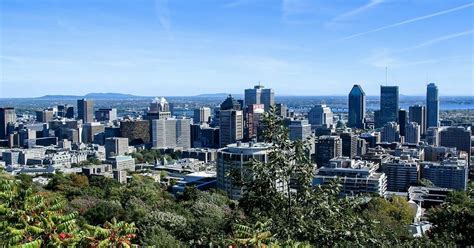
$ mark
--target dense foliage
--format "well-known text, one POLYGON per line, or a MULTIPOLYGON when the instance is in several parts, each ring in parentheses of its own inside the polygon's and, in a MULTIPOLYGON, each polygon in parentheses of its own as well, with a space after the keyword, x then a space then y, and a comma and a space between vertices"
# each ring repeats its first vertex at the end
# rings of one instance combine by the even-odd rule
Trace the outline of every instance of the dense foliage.
MULTIPOLYGON (((473 245, 474 221, 474 204, 472 192, 452 192, 446 203, 429 211, 428 217, 435 227, 426 237, 414 239, 409 235, 407 227, 412 221, 414 213, 406 199, 399 197, 387 199, 374 196, 340 197, 340 185, 337 181, 322 187, 310 187, 314 169, 309 158, 309 141, 289 141, 287 132, 280 120, 272 111, 264 119, 264 140, 273 144, 266 164, 255 161, 249 165, 248 175, 242 178, 241 182, 247 189, 241 201, 233 201, 217 189, 205 192, 190 188, 176 198, 151 178, 134 174, 130 183, 122 184, 105 177, 58 173, 51 177, 48 185, 42 187, 33 183, 30 177, 23 175, 13 178, 2 173, 0 180, 0 246, 47 247, 73 246, 94 247, 127 247, 133 244, 160 247, 225 247, 231 245, 238 247, 250 247, 377 246, 434 246, 473 245), (290 190, 287 186, 282 192, 274 181, 287 182, 296 190, 290 190)), ((133 155, 138 161, 151 162, 163 156, 156 151, 139 151, 133 155)))

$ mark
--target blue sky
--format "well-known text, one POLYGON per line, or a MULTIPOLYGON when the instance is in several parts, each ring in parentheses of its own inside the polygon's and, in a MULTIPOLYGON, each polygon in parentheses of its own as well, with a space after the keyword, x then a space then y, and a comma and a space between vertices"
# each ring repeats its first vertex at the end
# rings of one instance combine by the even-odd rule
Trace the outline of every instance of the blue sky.
POLYGON ((441 95, 474 95, 474 2, 457 0, 330 0, 324 1, 308 0, 95 0, 0 0, 0 97, 25 97, 49 94, 83 94, 91 92, 116 92, 143 95, 189 95, 224 92, 238 93, 260 81, 281 95, 346 95, 354 83, 360 83, 368 95, 379 95, 379 84, 385 84, 385 67, 388 67, 388 83, 399 85, 401 94, 414 95, 425 95, 427 81, 434 82, 439 86, 441 95))

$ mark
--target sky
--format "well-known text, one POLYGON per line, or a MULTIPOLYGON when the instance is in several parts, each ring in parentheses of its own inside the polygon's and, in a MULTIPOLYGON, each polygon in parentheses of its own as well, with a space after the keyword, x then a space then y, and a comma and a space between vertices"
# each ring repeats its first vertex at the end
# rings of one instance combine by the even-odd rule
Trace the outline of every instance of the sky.
POLYGON ((367 95, 379 95, 380 85, 399 85, 401 95, 425 95, 427 81, 438 84, 440 95, 463 95, 474 96, 474 1, 456 0, 208 0, 0 0, 0 98, 41 96, 48 94, 82 95, 92 92, 114 92, 150 96, 181 96, 208 93, 240 93, 258 83, 274 89, 277 95, 347 95, 354 83, 361 84, 367 95))

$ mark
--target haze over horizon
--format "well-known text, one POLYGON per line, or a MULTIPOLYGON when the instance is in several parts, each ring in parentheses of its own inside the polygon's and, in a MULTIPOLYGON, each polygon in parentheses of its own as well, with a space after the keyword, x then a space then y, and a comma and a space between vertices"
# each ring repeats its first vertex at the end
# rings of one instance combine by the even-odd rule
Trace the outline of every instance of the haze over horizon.
POLYGON ((267 87, 274 89, 277 95, 313 96, 334 95, 346 95, 354 83, 361 84, 367 95, 379 95, 379 85, 385 85, 385 67, 388 67, 388 85, 398 85, 402 95, 425 95, 427 81, 438 84, 441 96, 474 96, 474 3, 470 1, 409 1, 369 0, 343 1, 276 0, 176 1, 156 0, 124 1, 70 1, 46 0, 30 1, 2 0, 0 4, 0 98, 19 97, 37 97, 45 95, 82 95, 92 92, 118 92, 135 95, 186 96, 227 92, 243 94, 243 89, 252 87, 260 81, 267 87))

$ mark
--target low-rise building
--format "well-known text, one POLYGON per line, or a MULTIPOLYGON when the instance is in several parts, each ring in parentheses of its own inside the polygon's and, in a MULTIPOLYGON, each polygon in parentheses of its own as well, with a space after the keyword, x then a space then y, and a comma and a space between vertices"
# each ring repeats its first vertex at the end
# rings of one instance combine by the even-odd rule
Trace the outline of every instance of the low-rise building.
POLYGON ((387 179, 385 173, 377 173, 376 171, 378 167, 375 163, 371 162, 350 159, 346 157, 338 157, 330 160, 328 165, 320 168, 313 180, 313 185, 321 185, 326 184, 335 179, 339 179, 342 186, 341 195, 346 196, 352 196, 360 194, 371 193, 377 194, 381 196, 385 195, 387 187, 387 179))
POLYGON ((192 158, 197 159, 206 163, 214 161, 217 159, 217 151, 216 149, 204 148, 190 148, 192 149, 187 149, 182 151, 181 156, 183 158, 192 158))
POLYGON ((450 158, 439 163, 431 162, 426 162, 421 164, 421 173, 422 177, 431 181, 435 186, 440 187, 458 190, 467 190, 468 176, 469 169, 467 161, 455 158, 450 158))
POLYGON ((388 191, 402 192, 406 192, 410 186, 416 185, 420 177, 420 167, 418 162, 411 158, 403 159, 396 157, 382 164, 383 170, 387 176, 387 187, 388 191))
POLYGON ((112 164, 112 169, 117 170, 122 170, 135 171, 135 159, 130 156, 113 156, 115 157, 110 157, 108 161, 112 164))

